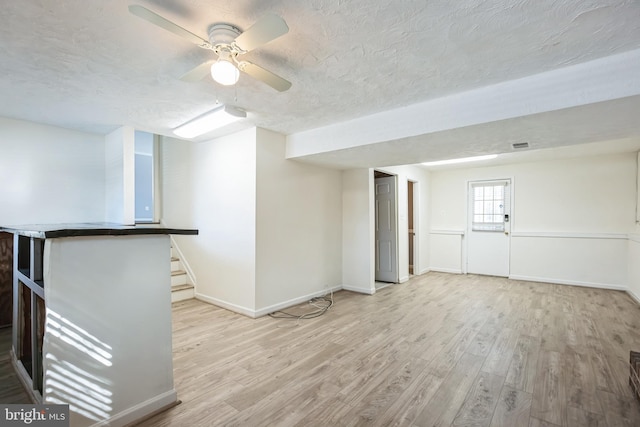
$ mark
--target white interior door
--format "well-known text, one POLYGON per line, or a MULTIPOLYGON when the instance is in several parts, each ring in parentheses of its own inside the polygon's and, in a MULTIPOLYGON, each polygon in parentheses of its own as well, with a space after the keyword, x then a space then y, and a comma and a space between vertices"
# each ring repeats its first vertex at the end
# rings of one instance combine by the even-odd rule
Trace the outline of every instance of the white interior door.
POLYGON ((509 277, 510 238, 511 186, 510 179, 490 181, 478 181, 469 183, 467 243, 467 273, 509 277))
POLYGON ((398 283, 397 244, 396 203, 396 176, 389 177, 375 178, 375 240, 376 246, 375 281, 398 283))

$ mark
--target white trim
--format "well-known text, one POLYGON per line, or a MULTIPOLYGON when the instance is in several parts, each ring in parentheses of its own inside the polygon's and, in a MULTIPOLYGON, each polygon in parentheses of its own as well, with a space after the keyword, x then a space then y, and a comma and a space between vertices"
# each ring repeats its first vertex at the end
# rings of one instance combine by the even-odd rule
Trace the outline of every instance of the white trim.
POLYGON ((174 388, 172 389, 125 410, 106 420, 100 421, 92 425, 92 427, 106 426, 113 427, 117 427, 129 425, 144 418, 146 416, 163 409, 175 405, 177 402, 177 394, 174 388))
POLYGON ((459 235, 464 236, 466 231, 462 230, 433 230, 433 229, 429 231, 429 234, 444 235, 459 235))
POLYGON ((364 288, 354 287, 347 285, 342 285, 342 290, 345 290, 363 294, 372 295, 376 292, 375 288, 371 289, 372 288, 364 288))
POLYGON ((630 289, 626 289, 627 294, 638 304, 640 305, 640 296, 636 295, 635 292, 630 289))
POLYGON ((427 269, 420 270, 420 273, 419 271, 418 275, 422 275, 427 273, 431 271, 433 271, 429 268, 425 268, 427 269))
POLYGON ((429 271, 446 273, 457 274, 463 274, 463 273, 462 269, 441 268, 436 267, 431 267, 429 271))
POLYGON ((409 276, 404 276, 399 278, 399 283, 403 283, 407 282, 410 278, 409 276))
POLYGON ((319 291, 306 295, 291 299, 287 301, 259 309, 254 312, 256 317, 260 317, 279 310, 294 306, 301 303, 307 302, 313 298, 322 296, 327 295, 332 292, 337 292, 343 288, 340 286, 335 286, 335 287, 319 291))
POLYGON ((628 237, 629 240, 636 243, 640 243, 640 234, 629 234, 628 237))
POLYGON ((515 237, 547 238, 563 238, 586 239, 598 239, 625 240, 629 238, 629 234, 619 233, 587 233, 565 232, 513 232, 510 236, 515 237))
POLYGON ((608 289, 615 290, 628 291, 627 286, 621 285, 601 283, 584 282, 580 281, 568 280, 552 278, 540 277, 525 276, 515 275, 510 275, 508 279, 526 281, 547 283, 565 285, 577 286, 593 288, 608 289))
POLYGON ((252 318, 256 318, 256 313, 254 310, 244 307, 230 303, 205 295, 195 292, 195 299, 229 310, 252 318))

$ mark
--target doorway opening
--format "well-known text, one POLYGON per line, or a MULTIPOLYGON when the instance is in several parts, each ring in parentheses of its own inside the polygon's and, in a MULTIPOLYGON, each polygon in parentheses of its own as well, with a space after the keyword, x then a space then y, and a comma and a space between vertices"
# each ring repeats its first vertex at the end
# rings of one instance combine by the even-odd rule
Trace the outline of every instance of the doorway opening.
POLYGON ((398 283, 399 279, 398 258, 397 208, 397 176, 374 170, 375 219, 375 274, 376 288, 378 289, 384 286, 384 284, 398 283))

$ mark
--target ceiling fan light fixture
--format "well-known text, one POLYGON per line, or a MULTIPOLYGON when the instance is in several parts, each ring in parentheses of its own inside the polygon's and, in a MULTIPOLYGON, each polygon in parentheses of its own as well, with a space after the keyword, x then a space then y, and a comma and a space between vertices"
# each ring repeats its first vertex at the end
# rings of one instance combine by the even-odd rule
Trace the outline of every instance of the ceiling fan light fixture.
POLYGON ((222 58, 217 61, 211 66, 211 75, 214 80, 218 83, 222 85, 228 86, 236 84, 239 78, 239 70, 234 64, 227 60, 222 58))
POLYGON ((243 119, 247 116, 246 111, 230 106, 222 105, 174 129, 173 133, 178 136, 187 139, 196 137, 206 133, 223 127, 227 125, 243 119))

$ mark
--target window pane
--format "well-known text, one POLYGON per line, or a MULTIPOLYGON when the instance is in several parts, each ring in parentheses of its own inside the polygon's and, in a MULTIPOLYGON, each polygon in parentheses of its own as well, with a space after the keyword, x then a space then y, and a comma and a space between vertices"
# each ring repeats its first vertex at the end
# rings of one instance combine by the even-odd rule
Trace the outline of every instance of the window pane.
POLYGON ((495 186, 494 189, 494 199, 499 200, 503 200, 504 198, 504 186, 495 186))
POLYGON ((484 195, 484 199, 486 200, 490 200, 493 199, 494 195, 494 190, 493 192, 494 187, 492 186, 489 186, 485 187, 484 195))
POLYGON ((493 202, 493 213, 496 214, 503 214, 504 212, 504 205, 502 201, 497 201, 493 202))
POLYGON ((153 134, 140 131, 135 131, 135 218, 136 222, 152 222, 154 218, 154 187, 153 182, 154 178, 153 163, 154 165, 153 150, 153 134))
POLYGON ((475 201, 474 204, 474 214, 482 214, 483 212, 483 202, 481 201, 475 201))
POLYGON ((502 223, 503 221, 503 216, 501 215, 494 215, 493 217, 493 221, 491 222, 498 223, 502 223))
POLYGON ((483 200, 484 196, 483 195, 483 187, 474 187, 474 200, 483 200))
POLYGON ((473 222, 477 223, 481 223, 483 220, 483 216, 481 215, 474 215, 474 217, 473 222))
POLYGON ((485 201, 484 204, 484 208, 483 206, 484 212, 482 213, 487 214, 492 214, 494 213, 493 208, 493 202, 489 201, 485 201))

